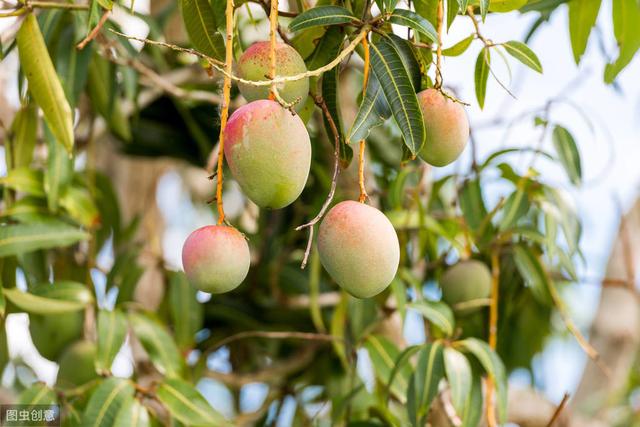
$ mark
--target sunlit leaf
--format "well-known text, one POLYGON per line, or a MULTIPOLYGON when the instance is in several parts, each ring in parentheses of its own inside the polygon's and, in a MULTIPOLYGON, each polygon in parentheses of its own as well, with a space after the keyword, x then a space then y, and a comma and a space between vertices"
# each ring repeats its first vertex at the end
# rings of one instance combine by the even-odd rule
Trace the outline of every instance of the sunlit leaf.
POLYGON ((19 308, 28 312, 41 315, 64 314, 84 309, 87 304, 75 301, 58 300, 51 298, 46 298, 29 293, 21 291, 16 288, 4 289, 4 294, 9 301, 19 308))
POLYGON ((640 31, 637 30, 640 28, 640 6, 636 0, 612 0, 612 10, 614 33, 616 39, 618 43, 618 56, 615 61, 606 65, 604 75, 604 79, 606 83, 612 83, 620 72, 629 64, 640 47, 640 31))
POLYGON ((31 195, 40 197, 45 196, 43 181, 44 180, 42 171, 41 171, 24 166, 10 170, 6 176, 0 178, 0 184, 1 184, 13 190, 31 195))
POLYGON ((136 398, 129 399, 126 399, 123 403, 117 414, 112 427, 146 427, 151 426, 151 422, 149 413, 145 406, 136 398))
POLYGON ((472 371, 468 360, 462 353, 450 347, 444 348, 444 362, 446 377, 449 384, 451 396, 451 402, 457 414, 460 418, 465 413, 468 403, 467 399, 471 391, 472 383, 472 371))
POLYGON ((552 138, 554 147, 563 166, 571 182, 575 185, 580 185, 582 178, 582 172, 580 155, 575 141, 571 133, 564 127, 557 125, 554 128, 552 138))
MULTIPOLYGON (((376 335, 371 335, 366 340, 365 345, 373 365, 376 376, 383 384, 388 384, 396 362, 400 354, 400 350, 390 341, 384 337, 376 335)), ((408 388, 411 371, 409 366, 406 366, 399 371, 390 386, 391 392, 404 403, 406 400, 406 393, 408 388)))
POLYGON ((112 377, 106 379, 99 385, 95 389, 90 397, 83 415, 82 425, 88 427, 108 427, 112 426, 120 409, 127 400, 131 399, 134 393, 134 388, 132 383, 127 379, 112 377))
POLYGON ((97 324, 97 356, 95 362, 97 372, 110 372, 112 363, 123 344, 125 340, 128 326, 126 316, 118 310, 107 311, 101 309, 98 313, 97 324))
POLYGON ((477 100, 480 107, 483 109, 486 95, 488 77, 490 72, 490 53, 489 49, 485 47, 480 52, 477 58, 475 68, 475 91, 477 100))
POLYGON ((15 255, 40 249, 46 249, 56 247, 64 247, 88 238, 88 234, 78 228, 57 220, 50 220, 45 222, 22 224, 16 224, 0 226, 0 257, 11 255, 15 255))
POLYGON ((407 308, 414 309, 432 324, 442 331, 445 335, 449 336, 453 335, 455 323, 453 313, 447 304, 437 301, 420 300, 409 304, 408 303, 407 308))
POLYGON ((549 305, 551 301, 549 293, 549 278, 540 260, 530 247, 517 244, 514 248, 514 260, 520 273, 531 290, 533 295, 541 302, 549 305))
POLYGON ((538 58, 536 54, 525 44, 521 42, 517 41, 510 41, 503 44, 502 45, 508 54, 509 54, 525 65, 534 70, 542 74, 542 67, 538 58))
POLYGON ((184 381, 176 379, 167 379, 161 383, 156 392, 158 400, 168 409, 169 413, 179 421, 188 425, 204 426, 213 425, 222 427, 231 425, 223 417, 223 416, 213 409, 196 388, 184 381))
POLYGON ((289 24, 289 30, 295 32, 307 28, 318 26, 326 26, 349 23, 353 21, 357 21, 357 18, 347 9, 340 6, 329 5, 313 7, 295 17, 289 24))
POLYGON ((422 416, 428 413, 432 402, 438 391, 438 385, 444 376, 444 366, 443 351, 444 347, 440 341, 426 344, 421 350, 418 356, 418 361, 414 376, 415 385, 418 407, 418 415, 422 416))
POLYGON ((602 0, 572 0, 567 3, 569 12, 569 32, 574 60, 577 65, 586 49, 590 33, 596 22, 602 0))
POLYGON ((211 6, 208 0, 180 0, 180 7, 185 27, 191 41, 195 49, 213 58, 220 60, 224 60, 225 56, 225 45, 223 36, 217 31, 215 15, 211 6))
POLYGON ((160 372, 169 377, 175 377, 179 376, 182 370, 182 360, 178 349, 174 341, 162 324, 153 320, 146 315, 137 313, 129 313, 129 320, 135 335, 141 343, 154 365, 160 372))
POLYGON ((45 119, 56 139, 60 143, 70 152, 74 144, 73 125, 73 115, 65 94, 50 57, 41 32, 34 14, 29 13, 23 22, 17 35, 17 42, 21 66, 29 83, 29 90, 37 104, 42 109, 45 119))
POLYGON ((452 56, 450 57, 458 56, 465 52, 471 44, 474 39, 474 35, 470 35, 449 48, 442 50, 442 55, 447 56, 452 56))
POLYGON ((390 22, 398 25, 409 27, 423 35, 433 42, 437 42, 437 33, 434 27, 427 19, 412 11, 398 8, 394 10, 389 19, 390 22))

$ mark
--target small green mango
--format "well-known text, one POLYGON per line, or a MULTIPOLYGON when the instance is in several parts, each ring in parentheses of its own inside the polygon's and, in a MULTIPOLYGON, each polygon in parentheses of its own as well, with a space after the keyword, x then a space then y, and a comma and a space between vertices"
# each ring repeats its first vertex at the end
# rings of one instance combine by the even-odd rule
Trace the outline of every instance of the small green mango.
POLYGON ((490 270, 485 264, 480 261, 474 260, 467 260, 459 262, 447 270, 441 277, 440 284, 442 291, 442 298, 448 304, 459 314, 464 315, 472 313, 487 305, 482 301, 490 297, 492 279, 490 270))

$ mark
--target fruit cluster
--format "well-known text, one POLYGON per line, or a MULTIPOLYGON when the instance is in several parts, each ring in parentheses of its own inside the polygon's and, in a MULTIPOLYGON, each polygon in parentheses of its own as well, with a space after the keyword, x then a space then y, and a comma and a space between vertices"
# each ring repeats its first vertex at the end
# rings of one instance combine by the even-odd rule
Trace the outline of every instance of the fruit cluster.
MULTIPOLYGON (((309 173, 312 155, 309 134, 300 117, 270 98, 269 86, 257 86, 240 82, 240 92, 249 103, 237 109, 230 117, 224 130, 224 154, 232 174, 247 197, 262 208, 280 209, 294 202, 304 189, 309 173)), ((381 292, 390 284, 398 269, 400 258, 399 241, 393 226, 384 214, 374 207, 355 201, 343 201, 334 206, 325 216, 319 228, 318 249, 322 264, 336 283, 355 297, 369 298, 381 292)), ((250 251, 247 241, 237 229, 225 225, 209 225, 194 231, 185 241, 182 253, 183 266, 187 276, 194 286, 203 291, 213 293, 227 292, 239 286, 245 278, 250 267, 250 251)), ((440 89, 429 88, 418 94, 426 129, 426 141, 419 155, 425 161, 435 166, 444 166, 456 160, 465 148, 469 135, 469 126, 463 107, 442 93, 440 89)), ((238 76, 247 81, 264 81, 269 74, 271 49, 269 42, 257 42, 244 52, 237 64, 238 76)), ((304 61, 294 48, 279 42, 275 49, 277 76, 301 75, 307 71, 304 61)), ((308 77, 283 83, 277 87, 280 100, 298 106, 304 105, 309 89, 308 77)))

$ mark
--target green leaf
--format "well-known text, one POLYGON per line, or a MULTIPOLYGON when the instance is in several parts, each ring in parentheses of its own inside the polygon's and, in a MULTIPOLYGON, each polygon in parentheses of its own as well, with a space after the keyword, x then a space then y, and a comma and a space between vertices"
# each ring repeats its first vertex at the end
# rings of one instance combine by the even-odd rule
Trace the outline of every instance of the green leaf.
POLYGON ((467 399, 471 391, 472 385, 472 371, 468 360, 462 353, 450 347, 444 348, 444 361, 446 377, 450 387, 452 405, 455 409, 458 416, 462 418, 466 410, 468 404, 467 399))
POLYGON ((453 57, 458 56, 465 52, 471 44, 475 37, 474 35, 471 35, 464 39, 463 39, 451 47, 447 48, 442 51, 442 55, 447 56, 453 57))
POLYGON ((619 51, 617 59, 613 62, 606 65, 604 75, 604 79, 606 83, 612 83, 620 72, 629 64, 640 47, 640 16, 640 6, 636 0, 612 0, 612 10, 614 33, 616 39, 618 43, 619 51))
MULTIPOLYGON (((353 157, 353 150, 347 143, 344 136, 343 123, 340 105, 339 86, 339 79, 340 67, 336 67, 324 73, 322 77, 322 87, 321 85, 322 96, 338 133, 341 165, 345 168, 349 165, 353 157)), ((325 114, 322 115, 326 131, 332 141, 335 138, 333 129, 325 114)), ((334 48, 330 55, 334 57, 339 53, 340 47, 338 43, 334 48)), ((327 31, 337 31, 342 32, 342 30, 337 28, 331 28, 327 31)))
POLYGON ((163 374, 169 377, 173 377, 180 376, 182 369, 182 360, 178 349, 173 339, 165 329, 162 324, 153 320, 145 315, 137 313, 129 313, 129 320, 135 334, 148 354, 155 367, 163 374))
POLYGON ((44 283, 36 286, 30 291, 35 295, 46 298, 50 298, 58 300, 71 301, 77 302, 82 304, 83 308, 92 303, 94 300, 92 292, 87 286, 82 283, 71 281, 56 281, 53 283, 44 283))
MULTIPOLYGON (((386 393, 388 393, 396 377, 400 372, 406 371, 405 375, 409 376, 411 368, 410 359, 413 355, 419 351, 421 347, 417 345, 407 347, 396 357, 394 366, 390 374, 387 382, 385 386, 386 393)), ((388 394, 386 396, 388 399, 388 394)))
POLYGON ((116 416, 113 427, 147 427, 151 426, 151 422, 149 413, 139 400, 135 398, 125 399, 122 405, 116 416))
POLYGON ((482 190, 479 179, 472 179, 465 182, 459 195, 459 202, 466 223, 472 230, 477 231, 483 223, 483 219, 487 217, 488 213, 484 200, 482 190))
POLYGON ((547 305, 551 303, 551 298, 549 292, 549 278, 538 256, 534 253, 532 249, 523 245, 516 245, 513 250, 514 261, 518 270, 536 299, 542 303, 547 305))
POLYGON ((358 20, 350 11, 343 7, 331 5, 313 7, 295 17, 289 24, 289 30, 295 32, 307 28, 318 26, 325 26, 349 23, 358 20))
POLYGON ((0 183, 8 188, 31 195, 41 197, 45 196, 43 181, 43 173, 41 171, 24 166, 10 170, 6 176, 0 178, 0 183))
POLYGON ((536 54, 525 44, 521 42, 517 41, 510 41, 503 44, 502 45, 508 54, 515 58, 522 63, 532 69, 542 74, 542 67, 538 58, 536 54))
POLYGON ((76 106, 80 96, 87 82, 88 70, 89 63, 92 55, 92 49, 88 48, 80 50, 69 47, 75 45, 75 40, 76 28, 72 24, 62 29, 57 45, 55 55, 55 61, 56 69, 61 81, 66 96, 72 108, 76 106))
POLYGON ((99 310, 97 321, 97 356, 95 361, 96 371, 109 373, 113 362, 124 342, 127 334, 127 321, 126 316, 117 309, 112 311, 103 310, 99 310))
POLYGON ((490 6, 490 0, 479 0, 480 6, 480 10, 483 23, 485 19, 490 6))
POLYGON ((111 377, 106 379, 96 387, 90 397, 83 415, 82 425, 85 427, 108 427, 112 426, 120 409, 126 401, 132 397, 135 391, 133 385, 129 380, 115 377, 111 377))
POLYGON ((74 186, 67 189, 60 201, 61 206, 66 210, 70 217, 83 226, 89 228, 93 228, 100 224, 100 215, 97 207, 87 189, 74 186))
POLYGON ((446 26, 447 32, 451 26, 457 16, 460 9, 460 4, 459 0, 447 0, 447 22, 446 26))
POLYGON ((558 155, 559 159, 565 170, 571 182, 575 185, 580 185, 582 179, 581 158, 576 143, 571 133, 565 128, 557 124, 554 128, 552 136, 554 147, 558 155))
POLYGON ((574 59, 577 65, 586 49, 590 33, 596 22, 602 0, 572 0, 567 3, 569 12, 569 33, 574 59))
POLYGON ((514 226, 520 218, 524 216, 529 210, 529 204, 527 194, 523 185, 508 197, 502 210, 504 213, 498 228, 502 231, 506 230, 514 226))
POLYGON ((191 348, 194 344, 196 332, 202 328, 203 324, 203 306, 196 299, 197 291, 188 281, 184 273, 178 272, 171 274, 169 286, 169 308, 173 324, 174 332, 178 346, 183 350, 191 348))
POLYGON ((413 11, 398 8, 394 10, 389 19, 391 23, 411 28, 423 35, 433 42, 437 42, 437 33, 433 25, 429 21, 413 11))
POLYGON ((44 177, 44 189, 46 193, 48 206, 52 212, 57 211, 61 196, 66 190, 71 180, 73 172, 73 163, 61 145, 56 142, 55 138, 45 124, 45 138, 47 142, 49 151, 47 161, 47 168, 44 177))
POLYGON ((467 398, 465 413, 462 416, 462 427, 477 427, 479 424, 482 417, 484 407, 483 406, 483 394, 481 380, 480 376, 473 376, 471 392, 467 398))
POLYGON ((426 344, 421 350, 418 356, 418 361, 414 376, 415 387, 418 407, 418 415, 422 416, 427 414, 433 400, 437 394, 440 381, 444 376, 443 344, 436 340, 435 342, 426 344))
POLYGON ((31 313, 43 315, 64 314, 84 309, 87 304, 82 302, 61 300, 43 297, 26 292, 21 291, 16 288, 9 288, 4 290, 4 294, 7 299, 21 310, 31 313))
POLYGON ((28 388, 22 391, 17 399, 17 403, 21 405, 52 405, 57 403, 56 392, 44 383, 37 382, 28 388))
POLYGON ((11 166, 13 168, 17 168, 29 166, 33 158, 33 154, 37 138, 38 123, 37 106, 34 102, 30 102, 20 108, 16 114, 11 129, 13 136, 11 147, 12 151, 11 155, 13 159, 11 166))
POLYGON ((467 338, 457 343, 460 347, 474 355, 481 364, 486 372, 492 379, 496 388, 498 415, 500 423, 505 423, 507 415, 507 376, 505 367, 497 354, 487 343, 476 338, 467 338))
POLYGON ((393 116, 401 131, 405 144, 414 156, 421 149, 425 138, 425 129, 422 115, 411 79, 402 61, 401 54, 388 38, 384 37, 371 45, 371 67, 381 85, 384 96, 391 110, 393 116))
POLYGON ((490 70, 490 53, 489 49, 485 47, 480 52, 477 58, 475 66, 475 90, 478 103, 481 109, 484 107, 485 97, 486 97, 487 83, 490 70))
POLYGON ((0 257, 12 255, 16 255, 40 249, 57 248, 68 246, 77 242, 88 238, 88 234, 77 228, 57 220, 50 220, 45 222, 22 224, 17 224, 0 226, 0 257))
POLYGON ((345 336, 347 309, 347 297, 343 291, 340 302, 336 306, 331 317, 330 332, 332 336, 336 337, 336 339, 332 341, 332 345, 336 354, 340 360, 344 368, 348 368, 349 364, 346 354, 345 336))
POLYGON ((184 381, 176 379, 167 379, 161 383, 156 392, 157 399, 168 409, 169 413, 179 421, 187 425, 218 426, 230 426, 230 423, 225 420, 223 416, 213 409, 197 389, 190 384, 184 381))
POLYGON ((187 31, 189 38, 195 49, 213 58, 220 60, 224 60, 225 56, 225 45, 223 36, 217 30, 215 16, 212 7, 208 0, 180 0, 180 7, 185 27, 187 31))
MULTIPOLYGON (((365 346, 368 352, 373 365, 376 376, 381 383, 388 384, 401 351, 390 341, 386 337, 375 335, 370 335, 365 342, 365 346)), ((406 402, 406 393, 408 389, 409 381, 411 370, 409 366, 405 365, 395 377, 389 388, 392 393, 402 402, 406 402)))
POLYGON ((29 90, 35 101, 43 111, 45 119, 56 139, 71 153, 74 141, 72 111, 66 98, 65 94, 50 57, 35 16, 30 12, 23 22, 16 38, 18 47, 20 62, 29 85, 29 90))
POLYGON ((382 89, 374 74, 370 74, 365 95, 361 103, 358 111, 348 135, 347 140, 352 143, 368 138, 370 131, 374 128, 382 124, 391 116, 391 112, 382 92, 382 89))
POLYGON ((437 301, 420 300, 409 304, 408 303, 407 308, 414 309, 432 324, 442 331, 445 335, 450 336, 453 334, 455 325, 454 314, 447 304, 437 301))

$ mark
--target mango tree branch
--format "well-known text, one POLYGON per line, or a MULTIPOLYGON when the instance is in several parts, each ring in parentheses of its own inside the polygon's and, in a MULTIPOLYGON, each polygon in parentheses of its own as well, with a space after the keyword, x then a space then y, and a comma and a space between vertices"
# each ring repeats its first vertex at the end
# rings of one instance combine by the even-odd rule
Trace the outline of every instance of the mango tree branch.
POLYGON ((330 62, 324 66, 299 74, 288 76, 282 76, 271 79, 258 81, 248 80, 239 77, 226 70, 224 63, 195 50, 174 45, 168 43, 130 36, 111 29, 110 31, 120 36, 128 39, 165 47, 169 48, 173 50, 194 55, 204 60, 213 68, 232 80, 233 81, 256 87, 269 86, 276 84, 296 81, 310 77, 317 77, 339 65, 357 46, 371 29, 370 25, 364 25, 353 40, 330 62))
POLYGON ((230 75, 232 70, 233 50, 233 17, 234 9, 233 0, 227 0, 225 15, 226 20, 225 71, 226 71, 223 88, 223 99, 221 111, 219 141, 218 152, 217 171, 216 199, 218 214, 218 225, 223 224, 225 219, 222 194, 223 188, 224 141, 225 135, 225 129, 227 122, 230 102, 231 80, 230 75))

